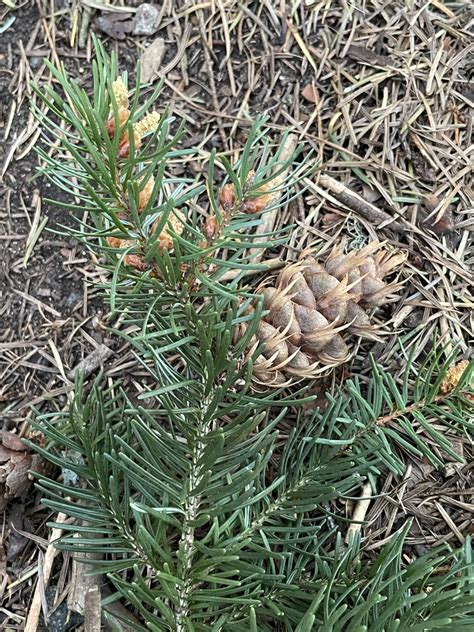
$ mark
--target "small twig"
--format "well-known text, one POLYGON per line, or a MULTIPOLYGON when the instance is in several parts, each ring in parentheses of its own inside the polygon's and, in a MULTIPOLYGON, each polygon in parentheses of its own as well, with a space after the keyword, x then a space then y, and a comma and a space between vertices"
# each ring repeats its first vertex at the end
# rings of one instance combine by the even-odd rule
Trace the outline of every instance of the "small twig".
MULTIPOLYGON (((68 600, 67 602, 69 610, 77 612, 85 616, 87 600, 87 596, 90 591, 99 586, 99 577, 93 576, 87 574, 87 568, 84 562, 77 559, 78 556, 75 553, 72 557, 72 570, 69 585, 68 600)), ((83 558, 92 560, 97 558, 92 554, 86 554, 83 558)))
POLYGON ((318 184, 327 189, 343 204, 375 225, 380 228, 387 226, 395 230, 401 231, 405 228, 402 223, 396 220, 386 212, 378 208, 364 199, 345 185, 339 182, 330 176, 321 174, 319 177, 318 184))
MULTIPOLYGON (((426 399, 422 399, 408 406, 402 410, 397 409, 394 411, 384 416, 380 417, 375 421, 378 426, 386 426, 392 421, 403 415, 404 416, 412 413, 422 408, 427 405, 426 399)), ((441 402, 445 399, 448 394, 440 394, 433 398, 431 402, 432 404, 441 402)))
POLYGON ((371 484, 367 481, 362 488, 360 498, 355 506, 352 518, 352 521, 347 530, 345 541, 347 544, 353 541, 355 535, 360 531, 372 498, 371 496, 372 490, 371 484))
MULTIPOLYGON (((102 576, 88 574, 87 570, 86 559, 91 561, 99 559, 99 555, 94 553, 88 552, 84 554, 73 553, 72 558, 72 570, 69 585, 67 604, 70 611, 74 611, 84 616, 84 628, 85 632, 95 632, 100 629, 101 613, 101 592, 102 576), (87 627, 94 626, 97 618, 97 607, 99 627, 87 627), (96 590, 98 594, 97 598, 94 594, 96 590), (98 598, 98 606, 96 602, 98 598)), ((87 526, 87 522, 83 521, 81 526, 87 526)))
POLYGON ((78 371, 82 371, 85 377, 89 376, 92 373, 108 359, 113 355, 113 350, 101 343, 98 347, 87 356, 74 368, 68 373, 68 378, 72 379, 78 371))
MULTIPOLYGON (((25 626, 24 632, 37 632, 41 608, 41 587, 43 586, 45 591, 48 584, 54 560, 58 552, 53 543, 62 535, 62 529, 58 528, 53 528, 49 538, 49 543, 44 558, 44 562, 42 570, 43 575, 42 582, 38 579, 25 626)), ((65 514, 59 513, 56 520, 57 523, 64 523, 68 517, 65 514)))

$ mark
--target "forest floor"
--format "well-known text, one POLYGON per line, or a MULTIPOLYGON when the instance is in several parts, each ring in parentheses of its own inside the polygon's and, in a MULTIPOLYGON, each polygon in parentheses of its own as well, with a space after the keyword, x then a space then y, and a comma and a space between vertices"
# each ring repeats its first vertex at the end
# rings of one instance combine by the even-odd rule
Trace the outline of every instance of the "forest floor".
MULTIPOLYGON (((93 284, 101 279, 83 246, 62 233, 60 226, 74 224, 66 212, 47 201, 63 195, 42 178, 34 179, 38 162, 34 147, 42 142, 40 125, 30 111, 38 103, 29 83, 51 84, 53 80, 43 61, 63 62, 71 75, 86 88, 91 85, 92 33, 97 34, 108 51, 116 51, 120 68, 133 74, 136 61, 142 57, 152 80, 165 79, 158 109, 165 103, 171 115, 186 121, 186 145, 198 150, 187 166, 192 176, 205 177, 206 157, 213 148, 235 159, 251 123, 259 115, 266 115, 270 136, 276 144, 285 130, 290 130, 313 156, 314 174, 304 182, 305 193, 285 210, 280 221, 296 226, 284 256, 289 259, 309 245, 328 246, 343 236, 355 247, 375 238, 407 252, 402 300, 383 309, 383 320, 392 334, 382 342, 365 342, 358 347, 351 370, 363 376, 369 373, 368 353, 396 374, 411 349, 420 360, 432 346, 435 333, 439 344, 458 349, 460 357, 467 357, 473 329, 472 155, 473 70, 472 5, 469 1, 417 0, 402 2, 311 0, 240 2, 236 0, 201 2, 162 0, 151 36, 133 34, 139 0, 104 5, 94 0, 1 0, 0 5, 0 130, 4 152, 0 164, 0 428, 3 432, 0 459, 7 461, 8 431, 25 437, 33 410, 56 412, 66 408, 75 370, 85 358, 98 358, 91 376, 102 365, 106 379, 121 377, 128 384, 139 378, 139 369, 128 346, 110 338, 104 326, 106 311, 93 284), (346 188, 341 196, 328 175, 346 188), (396 344, 403 339, 405 352, 396 344)), ((42 610, 37 629, 62 630, 82 629, 81 616, 69 616, 71 559, 61 554, 52 559, 47 522, 58 517, 40 505, 40 496, 30 486, 27 493, 3 502, 4 518, 0 541, 0 629, 21 630, 35 605, 42 610), (46 583, 41 577, 48 562, 53 563, 46 583), (45 628, 43 613, 50 615, 45 628)), ((462 467, 448 463, 441 472, 423 463, 415 464, 403 485, 388 476, 382 491, 395 491, 391 499, 381 498, 370 504, 363 533, 367 547, 377 549, 408 514, 416 518, 407 542, 417 554, 442 541, 458 545, 473 528, 468 513, 472 463, 462 467)), ((347 373, 335 375, 333 385, 347 377, 347 373)), ((30 455, 17 451, 31 466, 30 455)))

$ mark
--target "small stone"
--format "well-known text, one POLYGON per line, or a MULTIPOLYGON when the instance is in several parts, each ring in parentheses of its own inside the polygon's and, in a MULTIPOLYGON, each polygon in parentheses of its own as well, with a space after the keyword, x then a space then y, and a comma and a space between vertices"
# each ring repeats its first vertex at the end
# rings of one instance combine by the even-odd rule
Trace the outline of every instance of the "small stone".
POLYGON ((38 288, 36 292, 37 296, 43 298, 47 298, 51 297, 51 289, 49 288, 38 288))
MULTIPOLYGON (((56 603, 56 599, 57 585, 52 585, 47 588, 45 595, 50 614, 49 614, 46 625, 48 632, 63 632, 69 628, 71 621, 68 622, 68 608, 67 603, 64 599, 58 606, 56 603)), ((72 613, 77 616, 77 613, 72 613)))
POLYGON ((69 308, 71 308, 78 303, 78 301, 82 298, 82 294, 76 291, 72 291, 64 300, 65 306, 69 308))
POLYGON ((445 478, 450 478, 458 474, 460 469, 460 464, 455 462, 449 462, 444 465, 441 470, 442 476, 445 478))
POLYGON ((44 62, 44 58, 39 56, 33 56, 29 58, 30 66, 33 70, 34 70, 38 69, 43 63, 44 62))
POLYGON ((158 21, 159 17, 159 10, 157 6, 150 4, 141 4, 138 8, 133 21, 134 24, 133 29, 133 35, 140 35, 149 36, 154 34, 157 30, 159 25, 158 21))
MULTIPOLYGON (((63 467, 61 469, 63 481, 64 484, 70 486, 74 487, 79 485, 80 480, 78 474, 72 469, 67 468, 63 467)), ((62 456, 69 460, 71 464, 83 466, 84 464, 84 459, 81 453, 72 449, 68 449, 62 452, 62 456)))

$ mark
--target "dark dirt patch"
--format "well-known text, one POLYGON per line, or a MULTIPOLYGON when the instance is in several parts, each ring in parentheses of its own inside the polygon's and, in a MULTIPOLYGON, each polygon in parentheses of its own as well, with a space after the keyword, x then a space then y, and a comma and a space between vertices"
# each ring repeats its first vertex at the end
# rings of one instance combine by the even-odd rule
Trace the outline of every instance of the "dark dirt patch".
MULTIPOLYGON (((87 267, 88 260, 85 250, 69 237, 55 234, 60 225, 74 226, 74 219, 62 209, 46 202, 47 197, 64 200, 65 196, 43 178, 35 179, 38 161, 32 148, 25 156, 19 159, 14 155, 7 168, 1 185, 4 201, 1 218, 2 238, 0 242, 1 269, 0 276, 2 299, 1 315, 2 319, 1 341, 5 344, 1 352, 2 377, 0 395, 4 408, 5 422, 15 423, 27 414, 30 401, 59 386, 58 376, 59 370, 51 356, 50 340, 64 355, 65 366, 74 366, 81 354, 77 341, 70 336, 72 329, 87 318, 85 327, 92 337, 102 338, 90 325, 90 317, 101 314, 100 305, 89 292, 85 294, 85 278, 80 266, 87 267), (33 233, 32 226, 41 224, 44 217, 48 220, 37 241, 25 267, 24 260, 29 236, 33 233)), ((43 63, 43 45, 35 40, 30 46, 31 50, 28 55, 28 41, 38 24, 39 14, 36 6, 25 6, 15 13, 16 20, 1 38, 6 71, 0 75, 0 88, 2 96, 3 126, 8 135, 5 156, 8 160, 10 149, 33 123, 28 109, 31 99, 26 82, 22 85, 21 76, 28 63, 30 72, 43 63), (27 56, 22 56, 22 49, 27 51, 27 56), (13 119, 10 115, 15 107, 13 119)), ((78 71, 79 66, 70 62, 70 66, 78 71)))

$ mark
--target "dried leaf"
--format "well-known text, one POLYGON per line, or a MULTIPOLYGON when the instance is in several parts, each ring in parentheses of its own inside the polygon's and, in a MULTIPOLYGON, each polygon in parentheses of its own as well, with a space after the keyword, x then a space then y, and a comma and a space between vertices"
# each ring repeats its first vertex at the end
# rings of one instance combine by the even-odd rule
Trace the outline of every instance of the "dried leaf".
POLYGON ((378 54, 362 46, 350 45, 347 51, 347 56, 363 64, 366 64, 372 66, 378 66, 385 67, 389 65, 393 65, 393 60, 388 56, 378 54))
POLYGON ((316 88, 315 88, 314 84, 307 84, 303 89, 301 93, 301 96, 308 101, 317 104, 319 101, 319 95, 316 88))
POLYGON ((134 27, 134 23, 131 19, 133 14, 129 13, 109 13, 95 19, 95 24, 98 29, 110 37, 119 40, 125 39, 126 35, 132 32, 134 27))
POLYGON ((26 447, 18 436, 11 432, 1 431, 0 456, 0 511, 4 510, 10 499, 17 498, 25 494, 31 486, 31 480, 28 475, 29 470, 37 471, 41 471, 41 460, 38 455, 29 453, 26 447))
POLYGON ((142 54, 140 58, 141 72, 141 78, 144 83, 149 83, 157 77, 165 52, 165 42, 163 38, 156 38, 152 43, 142 54))
POLYGON ((425 225, 427 225, 435 234, 440 235, 449 233, 453 232, 454 228, 454 218, 452 210, 447 207, 440 217, 431 218, 424 221, 425 225))
POLYGON ((9 450, 22 451, 26 451, 25 445, 19 436, 13 433, 4 431, 0 431, 0 438, 2 446, 3 446, 9 450))

